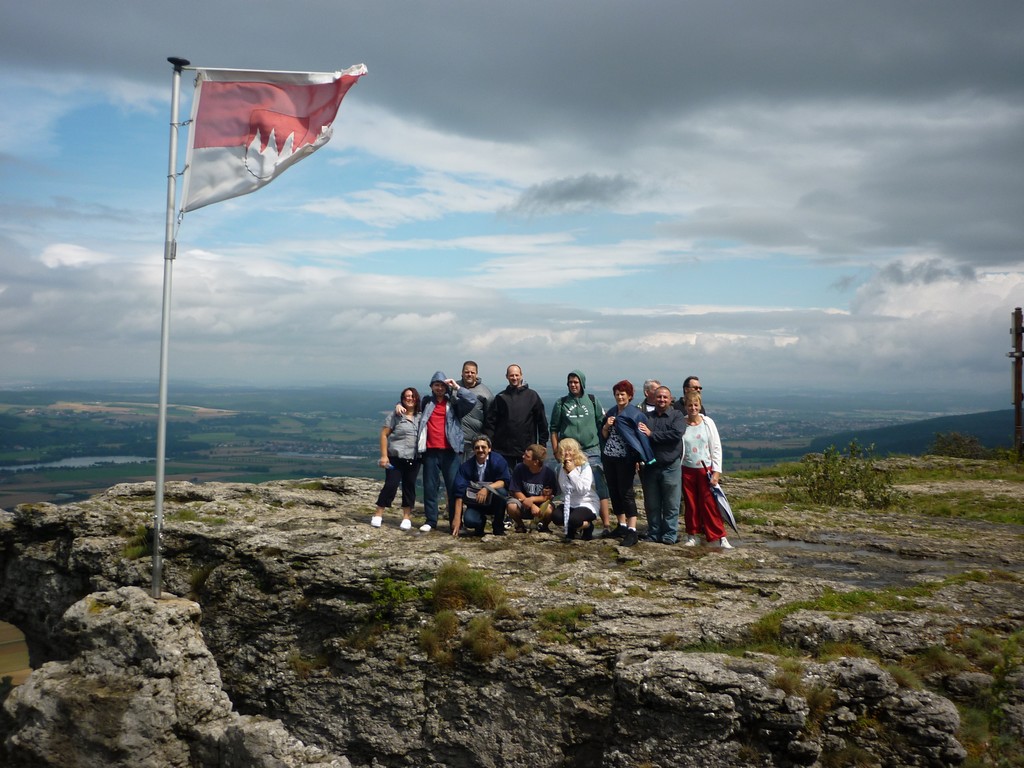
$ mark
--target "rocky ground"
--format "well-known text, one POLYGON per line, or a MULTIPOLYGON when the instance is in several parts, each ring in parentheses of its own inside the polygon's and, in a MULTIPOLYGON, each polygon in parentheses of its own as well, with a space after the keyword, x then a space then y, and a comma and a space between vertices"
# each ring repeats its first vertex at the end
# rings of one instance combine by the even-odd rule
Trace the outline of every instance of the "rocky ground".
MULTIPOLYGON (((564 542, 560 535, 535 533, 455 540, 445 532, 400 531, 397 513, 376 530, 368 524, 378 483, 346 478, 263 484, 167 485, 161 599, 154 601, 145 532, 153 513, 153 484, 115 486, 102 496, 71 506, 25 505, 0 516, 0 616, 27 634, 35 672, 4 704, 6 765, 68 765, 609 766, 958 765, 984 756, 984 741, 962 719, 1000 715, 985 738, 1024 739, 1024 678, 1015 644, 1024 629, 1024 527, 910 514, 905 510, 824 509, 772 503, 745 509, 733 551, 643 543, 626 549, 609 540, 564 542), (441 602, 443 572, 454 578, 461 601, 441 602)), ((725 479, 722 486, 736 503, 774 489, 775 481, 725 479)), ((1024 499, 1024 483, 987 481, 955 489, 1024 499)), ((907 493, 950 493, 949 484, 905 486, 907 493)))

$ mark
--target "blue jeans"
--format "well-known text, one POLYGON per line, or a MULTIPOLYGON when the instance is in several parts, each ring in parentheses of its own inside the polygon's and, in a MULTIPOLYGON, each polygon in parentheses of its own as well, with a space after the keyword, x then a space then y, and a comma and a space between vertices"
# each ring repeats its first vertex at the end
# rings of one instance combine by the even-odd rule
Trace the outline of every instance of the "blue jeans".
POLYGON ((668 544, 674 544, 678 539, 678 524, 682 490, 681 459, 677 459, 670 465, 649 465, 642 468, 641 477, 648 523, 648 534, 653 540, 668 544))
POLYGON ((460 456, 450 449, 427 449, 423 459, 424 510, 427 523, 436 528, 438 523, 439 503, 439 494, 443 475, 448 518, 450 524, 454 514, 454 504, 452 498, 452 493, 460 461, 460 456))
POLYGON ((591 451, 585 453, 594 476, 594 486, 600 500, 606 500, 610 498, 609 490, 601 460, 600 449, 596 448, 591 451))

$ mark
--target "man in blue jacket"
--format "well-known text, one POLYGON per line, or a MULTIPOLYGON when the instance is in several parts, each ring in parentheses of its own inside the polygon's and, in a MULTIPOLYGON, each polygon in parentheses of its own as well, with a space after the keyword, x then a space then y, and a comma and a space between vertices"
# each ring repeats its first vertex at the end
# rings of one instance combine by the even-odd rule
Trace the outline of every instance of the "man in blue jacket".
POLYGON ((474 456, 461 464, 457 473, 454 488, 454 517, 452 523, 452 535, 457 537, 464 523, 479 535, 483 535, 487 515, 492 517, 492 534, 504 535, 505 506, 510 482, 510 471, 507 463, 501 455, 491 451, 491 440, 485 435, 480 435, 473 443, 472 449, 474 456))

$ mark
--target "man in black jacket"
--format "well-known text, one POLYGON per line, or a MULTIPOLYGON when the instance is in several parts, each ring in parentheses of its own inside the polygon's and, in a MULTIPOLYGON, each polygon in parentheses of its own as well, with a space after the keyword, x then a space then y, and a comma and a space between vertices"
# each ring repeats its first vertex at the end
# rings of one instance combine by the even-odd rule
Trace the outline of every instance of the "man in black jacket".
POLYGON ((511 469, 517 464, 528 446, 532 444, 546 445, 549 437, 548 423, 544 405, 539 395, 524 382, 521 367, 512 363, 506 370, 507 387, 495 397, 487 412, 483 432, 493 441, 493 450, 503 456, 511 469))

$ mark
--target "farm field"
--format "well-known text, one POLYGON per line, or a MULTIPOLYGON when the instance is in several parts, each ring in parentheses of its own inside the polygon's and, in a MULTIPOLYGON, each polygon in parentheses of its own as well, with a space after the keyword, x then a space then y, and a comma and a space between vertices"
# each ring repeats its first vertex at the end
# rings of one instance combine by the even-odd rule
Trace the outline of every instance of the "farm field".
MULTIPOLYGON (((288 400, 242 392, 233 397, 220 393, 205 393, 217 404, 175 404, 168 407, 166 476, 168 480, 262 482, 275 479, 329 475, 366 476, 375 473, 379 431, 384 412, 390 407, 390 393, 339 401, 335 393, 324 393, 318 398, 306 393, 288 400)), ((9 509, 21 503, 50 502, 62 503, 82 499, 119 483, 155 480, 157 409, 152 403, 120 400, 73 400, 62 393, 15 397, 10 393, 0 393, 0 508, 9 509)))

